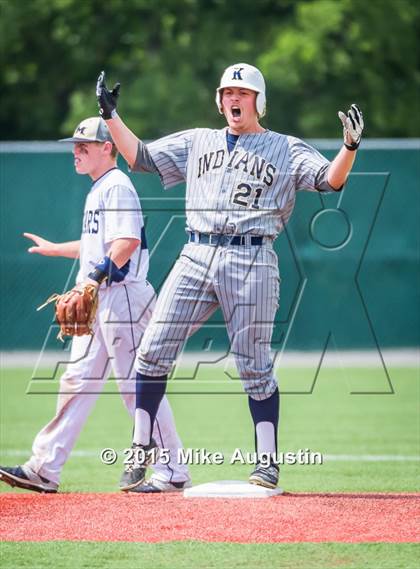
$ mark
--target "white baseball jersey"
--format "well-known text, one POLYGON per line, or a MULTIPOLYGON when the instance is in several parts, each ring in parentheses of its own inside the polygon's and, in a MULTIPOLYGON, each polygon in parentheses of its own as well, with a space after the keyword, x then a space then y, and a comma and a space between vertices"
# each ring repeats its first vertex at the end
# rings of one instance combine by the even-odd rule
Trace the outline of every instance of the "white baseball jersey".
MULTIPOLYGON (((138 195, 128 176, 117 168, 113 168, 95 181, 86 199, 83 219, 80 249, 80 269, 76 279, 77 283, 83 282, 94 268, 106 255, 110 247, 111 242, 119 238, 132 238, 141 239, 141 246, 137 248, 130 258, 129 269, 124 280, 117 284, 146 280, 149 264, 149 255, 145 237, 144 224, 138 195)), ((105 282, 102 287, 106 286, 105 282)))
POLYGON ((267 130, 261 133, 244 134, 239 137, 232 152, 228 152, 226 137, 227 129, 215 130, 199 128, 179 132, 160 139, 147 145, 165 188, 169 188, 183 181, 187 181, 186 208, 188 229, 205 233, 249 234, 275 237, 287 222, 293 210, 296 191, 302 190, 332 191, 327 181, 327 172, 330 162, 317 151, 300 139, 267 130))

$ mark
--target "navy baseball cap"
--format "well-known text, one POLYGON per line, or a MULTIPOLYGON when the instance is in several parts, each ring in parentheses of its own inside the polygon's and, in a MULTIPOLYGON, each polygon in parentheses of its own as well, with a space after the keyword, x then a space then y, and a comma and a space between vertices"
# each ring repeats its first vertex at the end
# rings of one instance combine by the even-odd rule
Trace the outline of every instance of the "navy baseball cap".
POLYGON ((72 137, 58 140, 61 142, 104 142, 108 141, 113 142, 110 132, 104 120, 100 117, 92 117, 82 121, 76 128, 72 137))

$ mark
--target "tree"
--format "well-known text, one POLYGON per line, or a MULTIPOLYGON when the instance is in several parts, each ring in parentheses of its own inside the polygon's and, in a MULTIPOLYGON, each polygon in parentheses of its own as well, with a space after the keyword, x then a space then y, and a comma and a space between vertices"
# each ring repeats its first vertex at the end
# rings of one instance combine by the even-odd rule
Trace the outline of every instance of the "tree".
POLYGON ((272 90, 270 97, 276 101, 276 112, 269 116, 273 127, 312 137, 336 136, 337 122, 335 111, 342 107, 344 111, 353 102, 358 102, 368 118, 366 134, 371 137, 391 137, 418 136, 420 132, 420 116, 417 103, 420 84, 420 71, 418 67, 419 8, 417 3, 410 0, 374 0, 370 2, 363 0, 318 0, 314 2, 300 2, 291 20, 278 26, 272 47, 259 57, 259 63, 272 90))
POLYGON ((224 67, 236 61, 246 61, 260 66, 266 76, 268 89, 268 123, 271 128, 305 137, 339 137, 339 124, 335 113, 357 100, 366 114, 368 136, 418 136, 420 129, 417 96, 420 80, 417 62, 417 42, 420 11, 415 0, 308 0, 297 2, 290 0, 242 0, 235 2, 224 0, 116 0, 30 0, 1 0, 1 93, 0 117, 3 139, 54 139, 71 131, 79 120, 97 112, 94 90, 96 76, 105 68, 110 83, 117 80, 122 82, 120 109, 128 124, 143 137, 152 138, 176 130, 200 125, 219 126, 223 124, 214 105, 215 88, 224 67))

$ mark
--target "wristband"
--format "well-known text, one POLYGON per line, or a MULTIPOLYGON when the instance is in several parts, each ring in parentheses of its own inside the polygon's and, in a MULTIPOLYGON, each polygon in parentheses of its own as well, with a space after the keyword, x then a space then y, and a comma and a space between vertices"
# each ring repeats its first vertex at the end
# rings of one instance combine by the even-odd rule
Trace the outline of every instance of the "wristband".
POLYGON ((108 256, 105 256, 103 260, 95 266, 95 269, 90 273, 88 275, 89 278, 101 284, 108 278, 108 281, 112 280, 112 275, 118 271, 118 268, 108 256))
POLYGON ((130 263, 130 259, 120 268, 117 267, 110 257, 105 256, 103 260, 95 266, 95 269, 90 273, 88 275, 89 278, 101 284, 107 279, 107 287, 113 282, 120 282, 124 280, 129 271, 130 263))
POLYGON ((360 144, 360 139, 359 142, 354 142, 350 145, 345 142, 343 143, 344 145, 349 151, 353 151, 357 150, 360 144))

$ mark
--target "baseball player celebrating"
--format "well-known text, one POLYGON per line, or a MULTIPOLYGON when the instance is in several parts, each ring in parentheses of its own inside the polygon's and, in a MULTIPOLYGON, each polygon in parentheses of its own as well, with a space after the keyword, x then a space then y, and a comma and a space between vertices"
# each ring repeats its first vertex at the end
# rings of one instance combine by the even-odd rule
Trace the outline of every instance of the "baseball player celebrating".
MULTIPOLYGON (((155 445, 152 430, 160 401, 165 392, 167 375, 187 337, 219 307, 223 313, 237 367, 249 401, 249 407, 254 424, 257 456, 268 453, 274 458, 269 465, 260 460, 249 478, 251 483, 273 488, 278 484, 279 469, 276 463, 279 395, 270 354, 270 344, 279 294, 279 271, 273 241, 291 216, 297 190, 338 191, 343 187, 353 164, 363 129, 362 112, 353 104, 347 115, 340 113, 344 129, 344 145, 331 163, 302 140, 267 130, 259 122, 266 109, 265 83, 261 71, 250 65, 242 63, 226 68, 216 91, 216 106, 229 125, 221 130, 201 128, 182 131, 145 145, 126 127, 116 111, 120 85, 108 91, 102 73, 97 82, 97 96, 102 117, 106 120, 117 146, 133 170, 158 172, 165 189, 186 181, 186 207, 188 240, 162 289, 151 321, 142 339, 136 364, 138 374, 136 419, 133 444, 150 449, 155 445)), ((122 480, 129 480, 132 473, 126 473, 122 480)))
MULTIPOLYGON (((62 469, 109 373, 110 362, 124 402, 130 414, 134 417, 135 405, 135 392, 133 377, 133 368, 135 353, 155 305, 155 294, 153 288, 146 280, 149 262, 149 257, 139 199, 130 179, 117 166, 117 150, 104 120, 98 117, 83 120, 77 127, 72 138, 62 140, 74 143, 74 164, 77 174, 88 174, 94 182, 86 199, 80 240, 63 243, 53 243, 30 233, 23 234, 35 243, 28 252, 52 256, 80 258, 80 268, 76 281, 77 285, 93 284, 98 292, 98 307, 92 335, 75 336, 72 345, 70 363, 61 379, 56 415, 38 434, 34 440, 31 458, 22 466, 0 468, 0 478, 10 485, 41 492, 57 492, 62 469)), ((156 463, 151 481, 145 491, 175 491, 191 485, 187 467, 172 460, 168 464, 156 463)), ((164 397, 157 413, 154 436, 159 446, 169 449, 174 458, 181 443, 175 429, 173 417, 168 401, 164 397)), ((145 481, 138 476, 135 483, 138 487, 145 481)))

